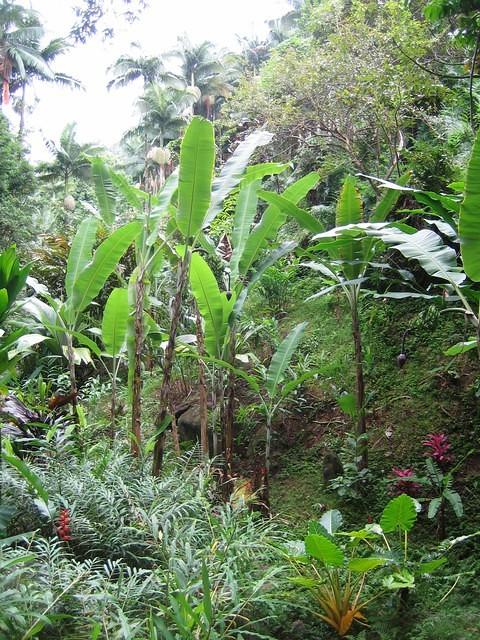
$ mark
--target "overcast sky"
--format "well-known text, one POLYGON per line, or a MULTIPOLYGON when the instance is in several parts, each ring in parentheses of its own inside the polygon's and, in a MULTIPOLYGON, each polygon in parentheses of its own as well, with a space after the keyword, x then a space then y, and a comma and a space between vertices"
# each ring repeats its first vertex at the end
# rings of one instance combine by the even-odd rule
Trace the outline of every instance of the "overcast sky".
MULTIPOLYGON (((140 89, 140 84, 107 92, 106 87, 107 78, 106 70, 120 54, 132 52, 136 55, 156 55, 173 48, 179 35, 186 33, 194 44, 209 39, 221 48, 238 49, 237 35, 252 37, 256 35, 265 36, 268 30, 266 20, 279 17, 289 10, 287 0, 149 0, 149 7, 142 12, 138 21, 132 24, 120 22, 116 25, 115 37, 104 42, 98 37, 89 39, 85 45, 77 45, 57 61, 56 70, 67 73, 81 80, 86 91, 74 91, 39 82, 30 91, 30 101, 36 98, 38 102, 32 114, 27 114, 28 141, 32 148, 31 155, 34 160, 49 158, 42 139, 57 139, 66 122, 78 122, 78 137, 80 141, 97 142, 108 146, 117 143, 122 132, 135 123, 135 100, 140 89), (131 42, 139 42, 141 50, 131 48, 131 42)), ((21 0, 23 4, 39 12, 46 31, 46 39, 66 35, 75 20, 72 8, 75 0, 21 0)))

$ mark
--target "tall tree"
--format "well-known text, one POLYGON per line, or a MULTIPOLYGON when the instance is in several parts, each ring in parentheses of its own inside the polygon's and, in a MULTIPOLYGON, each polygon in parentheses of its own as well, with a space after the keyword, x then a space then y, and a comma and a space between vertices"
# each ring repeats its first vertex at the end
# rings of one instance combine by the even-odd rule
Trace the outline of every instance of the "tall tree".
POLYGON ((0 0, 0 75, 2 82, 2 104, 8 104, 10 97, 10 83, 15 72, 22 80, 26 80, 29 70, 34 69, 49 79, 53 79, 54 73, 42 56, 39 47, 39 43, 44 31, 36 13, 8 0, 0 0))
POLYGON ((76 123, 68 123, 62 131, 58 144, 52 140, 46 141, 47 146, 54 158, 52 163, 45 163, 39 167, 39 174, 41 178, 52 181, 62 181, 65 197, 68 193, 69 183, 71 178, 85 179, 90 175, 90 164, 88 156, 97 155, 101 150, 99 147, 91 143, 79 143, 76 138, 76 123))
POLYGON ((192 44, 187 36, 182 36, 178 41, 178 47, 168 54, 180 61, 181 72, 177 77, 188 86, 198 88, 199 96, 193 107, 193 113, 204 116, 211 120, 214 111, 216 97, 228 98, 233 88, 223 65, 211 42, 205 41, 197 45, 192 44))
POLYGON ((121 55, 109 69, 109 73, 113 76, 107 85, 108 89, 125 86, 138 79, 143 79, 144 88, 161 80, 165 73, 165 67, 162 59, 155 56, 145 57, 147 56, 134 57, 127 55, 121 55))

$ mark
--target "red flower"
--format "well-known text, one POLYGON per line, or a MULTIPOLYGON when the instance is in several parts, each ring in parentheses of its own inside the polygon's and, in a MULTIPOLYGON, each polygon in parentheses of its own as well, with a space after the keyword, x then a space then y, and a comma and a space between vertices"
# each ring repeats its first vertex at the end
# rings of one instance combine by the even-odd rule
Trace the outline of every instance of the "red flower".
POLYGON ((64 541, 71 541, 72 539, 70 525, 71 520, 70 511, 62 507, 60 510, 57 531, 59 538, 64 541))
POLYGON ((451 449, 451 445, 448 441, 448 436, 443 433, 429 433, 423 443, 424 446, 429 448, 431 450, 426 454, 431 456, 437 463, 447 463, 453 461, 453 455, 448 451, 451 449))
POLYGON ((393 488, 395 494, 399 495, 404 493, 413 497, 419 494, 420 486, 421 485, 411 480, 415 475, 415 471, 411 468, 407 468, 403 469, 394 467, 392 470, 393 475, 397 478, 393 488))

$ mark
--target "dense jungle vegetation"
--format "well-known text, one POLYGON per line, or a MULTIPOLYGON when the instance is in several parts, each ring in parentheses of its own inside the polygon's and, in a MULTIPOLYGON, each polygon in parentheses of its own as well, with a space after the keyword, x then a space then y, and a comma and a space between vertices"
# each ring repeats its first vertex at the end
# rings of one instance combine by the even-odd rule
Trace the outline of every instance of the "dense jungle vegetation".
MULTIPOLYGON (((80 81, 59 70, 70 48, 100 36, 116 38, 115 24, 104 26, 111 1, 76 0, 76 22, 65 37, 47 41, 48 24, 24 3, 0 0, 0 49, 1 105, 18 113, 15 123, 0 112, 0 359, 1 484, 0 517, 0 639, 291 640, 469 640, 480 637, 480 131, 480 6, 476 0, 295 0, 284 17, 270 21, 268 39, 240 38, 229 52, 180 34, 176 50, 120 55, 105 79, 111 93, 130 86, 138 120, 118 123, 123 136, 115 149, 80 139, 76 123, 66 120, 61 138, 46 142, 52 160, 33 164, 29 158, 29 93, 33 83, 61 83, 78 90, 80 81)), ((149 1, 118 0, 122 21, 138 17, 149 1)))

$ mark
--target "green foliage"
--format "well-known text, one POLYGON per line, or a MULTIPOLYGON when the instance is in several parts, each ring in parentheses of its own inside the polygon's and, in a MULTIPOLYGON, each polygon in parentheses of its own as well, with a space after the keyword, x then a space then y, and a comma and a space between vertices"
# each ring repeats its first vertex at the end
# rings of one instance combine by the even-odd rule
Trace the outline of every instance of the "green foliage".
POLYGON ((5 249, 14 242, 21 248, 34 237, 31 226, 33 218, 32 196, 36 185, 32 168, 24 157, 24 153, 19 142, 10 132, 6 118, 0 114, 0 146, 1 150, 0 165, 0 249, 5 249))

